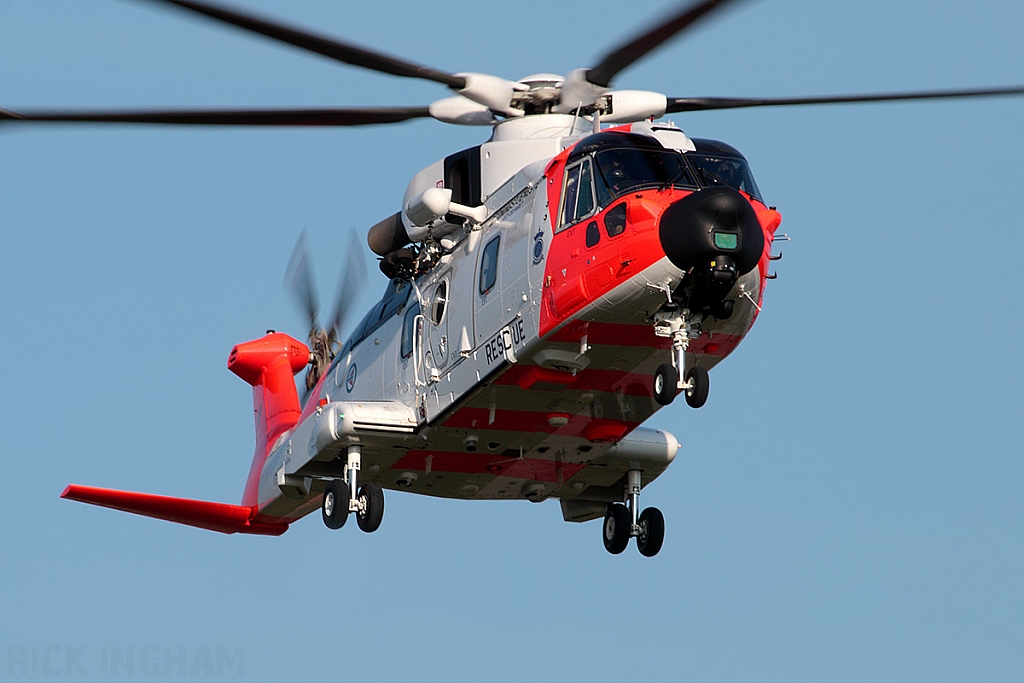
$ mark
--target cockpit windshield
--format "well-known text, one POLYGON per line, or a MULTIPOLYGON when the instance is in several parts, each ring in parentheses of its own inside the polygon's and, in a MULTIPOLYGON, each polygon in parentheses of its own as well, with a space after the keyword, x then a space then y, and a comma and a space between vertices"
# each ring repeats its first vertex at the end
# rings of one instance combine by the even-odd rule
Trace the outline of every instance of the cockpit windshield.
POLYGON ((598 200, 599 205, 606 206, 615 198, 630 191, 644 188, 673 185, 695 189, 697 186, 687 165, 681 154, 673 151, 636 148, 617 148, 600 151, 594 156, 598 172, 596 173, 598 200))
POLYGON ((688 153, 687 157, 695 166, 698 174, 704 185, 713 185, 717 184, 726 185, 745 192, 760 201, 761 195, 754 181, 749 165, 745 159, 732 157, 703 155, 698 153, 688 153))
POLYGON ((674 187, 695 190, 701 187, 730 186, 761 201, 761 194, 755 183, 748 163, 740 152, 726 143, 704 139, 691 139, 695 148, 687 153, 663 147, 659 141, 649 136, 610 130, 587 136, 574 146, 567 159, 558 230, 571 226, 610 206, 619 197, 638 190, 674 187))

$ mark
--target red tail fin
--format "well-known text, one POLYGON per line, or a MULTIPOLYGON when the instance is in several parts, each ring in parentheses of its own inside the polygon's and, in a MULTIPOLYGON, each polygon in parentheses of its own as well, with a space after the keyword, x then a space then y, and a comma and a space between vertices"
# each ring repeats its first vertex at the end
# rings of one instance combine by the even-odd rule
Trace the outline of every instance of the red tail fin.
POLYGON ((62 494, 64 498, 225 533, 279 535, 288 529, 288 524, 260 517, 258 507, 258 487, 263 465, 270 448, 281 434, 292 428, 302 415, 293 376, 308 363, 309 351, 303 344, 285 334, 269 333, 266 337, 236 346, 229 355, 228 368, 254 387, 254 407, 256 427, 256 451, 241 505, 235 505, 76 485, 69 485, 62 494))
POLYGON ((141 493, 75 485, 69 485, 60 496, 64 498, 225 533, 242 533, 268 535, 280 535, 288 529, 288 524, 271 524, 254 521, 257 511, 255 507, 210 502, 141 493))
POLYGON ((301 409, 293 377, 309 362, 309 350, 304 344, 285 334, 271 332, 262 338, 237 345, 232 349, 228 362, 228 369, 253 386, 253 395, 256 436, 256 447, 253 461, 242 499, 242 506, 254 506, 258 504, 258 487, 263 465, 270 449, 280 435, 294 426, 300 418, 301 409))

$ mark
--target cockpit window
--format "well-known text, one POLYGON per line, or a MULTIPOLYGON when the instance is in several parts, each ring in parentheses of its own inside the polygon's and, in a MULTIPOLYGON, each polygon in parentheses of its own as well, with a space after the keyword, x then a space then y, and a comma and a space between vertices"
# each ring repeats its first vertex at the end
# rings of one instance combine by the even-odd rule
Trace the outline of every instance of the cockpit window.
POLYGON ((593 212, 595 203, 594 197, 593 184, 590 159, 583 161, 580 172, 580 188, 577 194, 576 217, 578 219, 588 216, 593 212))
POLYGON ((597 177, 597 197, 599 205, 606 206, 617 197, 629 191, 653 187, 672 185, 696 189, 697 185, 682 155, 673 151, 633 148, 601 150, 594 156, 598 170, 597 177))
POLYGON ((754 181, 749 165, 744 159, 731 157, 703 155, 691 153, 686 156, 697 168, 697 172, 705 185, 727 185, 745 192, 760 201, 761 195, 754 181))
POLYGON ((583 161, 567 169, 566 174, 562 225, 567 226, 591 215, 595 207, 595 203, 592 172, 590 159, 584 159, 583 161))

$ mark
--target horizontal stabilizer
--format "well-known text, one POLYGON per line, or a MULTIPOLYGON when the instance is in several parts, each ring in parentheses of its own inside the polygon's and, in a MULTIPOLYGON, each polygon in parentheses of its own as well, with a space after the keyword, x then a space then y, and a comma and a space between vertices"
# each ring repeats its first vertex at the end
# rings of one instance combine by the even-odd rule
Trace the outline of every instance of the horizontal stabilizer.
POLYGON ((276 524, 253 521, 258 511, 255 507, 228 504, 125 491, 76 485, 69 485, 60 496, 64 498, 224 533, 243 533, 279 536, 289 528, 287 523, 276 524))

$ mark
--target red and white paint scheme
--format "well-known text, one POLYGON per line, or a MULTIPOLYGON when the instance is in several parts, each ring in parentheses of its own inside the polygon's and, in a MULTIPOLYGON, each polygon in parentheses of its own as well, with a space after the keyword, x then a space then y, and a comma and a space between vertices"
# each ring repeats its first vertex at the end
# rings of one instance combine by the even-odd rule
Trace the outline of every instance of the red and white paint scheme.
POLYGON ((380 523, 383 488, 463 499, 560 499, 565 520, 580 521, 611 515, 609 540, 621 544, 623 528, 642 527, 643 550, 654 553, 664 520, 618 507, 668 468, 680 445, 674 436, 640 425, 682 391, 698 406, 707 395, 707 371, 731 352, 750 329, 761 303, 778 213, 761 203, 742 155, 724 144, 691 140, 672 124, 639 123, 577 134, 581 121, 572 115, 550 114, 498 123, 490 141, 432 165, 413 178, 401 213, 371 229, 370 244, 388 243, 384 262, 396 270, 382 301, 365 317, 318 379, 303 408, 292 376, 308 365, 311 351, 301 342, 278 332, 233 348, 227 367, 254 388, 257 450, 240 506, 225 505, 71 486, 66 497, 226 532, 281 533, 294 521, 320 507, 332 526, 351 509, 365 529, 380 523), (707 253, 696 253, 687 231, 705 219, 707 253), (488 171, 492 165, 519 168, 509 179, 488 171))
POLYGON ((615 75, 688 27, 736 0, 703 0, 684 7, 605 54, 596 66, 565 75, 537 74, 513 81, 478 73, 448 73, 201 0, 160 1, 357 67, 445 84, 455 95, 423 107, 208 111, 0 112, 0 122, 65 122, 280 126, 385 124, 426 116, 451 124, 491 126, 488 141, 442 159, 413 176, 398 212, 369 228, 368 242, 389 281, 383 296, 341 344, 335 338, 346 312, 339 307, 328 330, 318 328, 305 251, 297 248, 294 272, 312 323, 308 345, 276 331, 232 348, 227 367, 254 389, 255 456, 238 505, 70 485, 62 497, 226 533, 281 534, 295 521, 319 508, 326 526, 339 529, 353 512, 362 531, 373 532, 382 523, 385 489, 467 500, 558 498, 564 519, 575 523, 603 517, 602 538, 608 551, 620 554, 634 537, 640 553, 653 557, 662 547, 666 521, 656 508, 639 509, 639 494, 673 462, 681 443, 671 434, 641 425, 680 394, 695 409, 708 399, 710 370, 730 354, 749 332, 762 307, 780 214, 762 200, 743 154, 725 143, 691 138, 673 123, 658 121, 664 114, 707 109, 1024 94, 1024 88, 781 99, 685 98, 644 91, 609 89, 615 75), (301 401, 294 376, 307 367, 305 399, 301 401))

